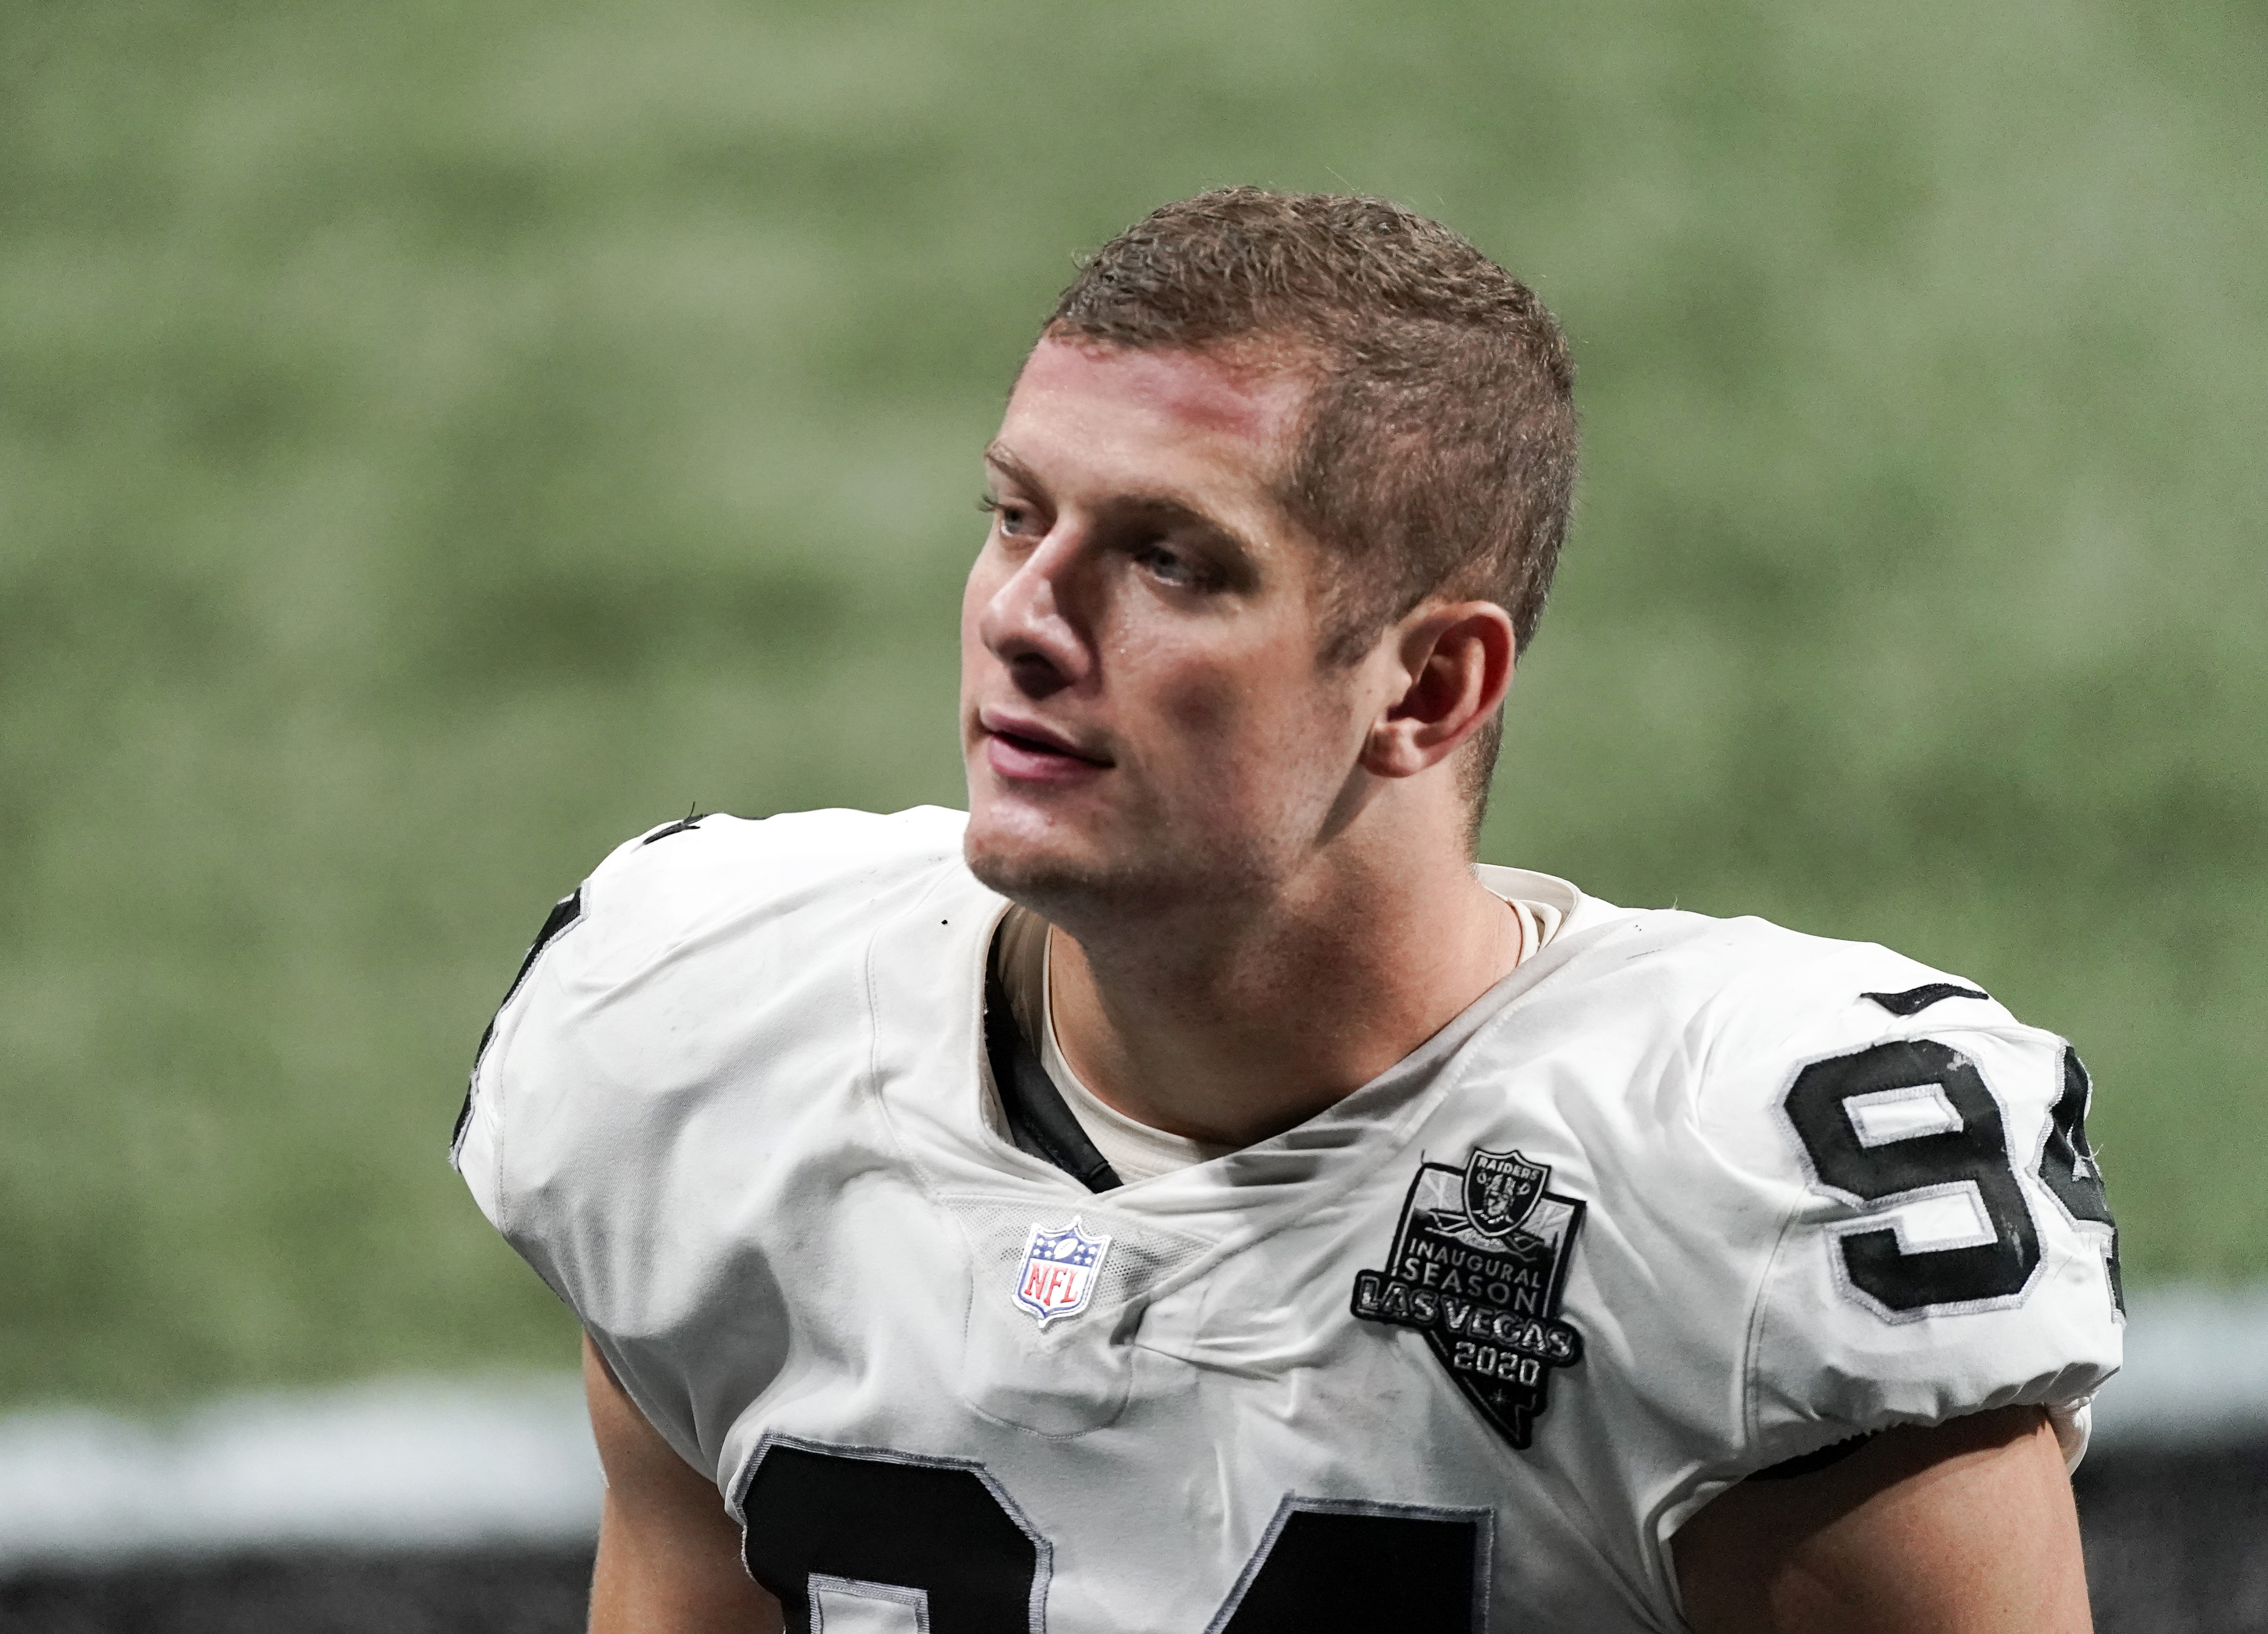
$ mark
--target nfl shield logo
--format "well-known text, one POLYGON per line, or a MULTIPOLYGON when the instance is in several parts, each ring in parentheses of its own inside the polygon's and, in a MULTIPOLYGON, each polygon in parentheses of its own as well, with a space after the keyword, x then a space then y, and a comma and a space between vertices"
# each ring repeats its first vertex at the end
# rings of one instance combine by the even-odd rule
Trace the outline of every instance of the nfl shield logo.
POLYGON ((1515 1150, 1502 1152, 1475 1150, 1469 1159, 1463 1182, 1463 1198, 1468 1218, 1476 1229, 1491 1237, 1503 1237, 1522 1226, 1543 1194, 1550 1173, 1549 1166, 1532 1164, 1515 1150))
POLYGON ((1032 1226, 1018 1276, 1015 1301, 1036 1318, 1042 1328, 1056 1319, 1075 1315, 1087 1306, 1112 1240, 1108 1235, 1090 1235, 1083 1231, 1081 1220, 1077 1216, 1066 1226, 1052 1229, 1035 1224, 1032 1226))

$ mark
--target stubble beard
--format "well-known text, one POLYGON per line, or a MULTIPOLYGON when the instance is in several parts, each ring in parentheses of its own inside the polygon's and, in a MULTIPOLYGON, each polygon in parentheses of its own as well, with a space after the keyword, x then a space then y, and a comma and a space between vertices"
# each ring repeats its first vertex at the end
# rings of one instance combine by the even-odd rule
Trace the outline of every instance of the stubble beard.
POLYGON ((965 860, 978 881, 1086 944, 1112 941, 1190 916, 1234 912, 1241 902, 1266 901, 1277 885, 1280 870, 1261 843, 1199 848, 1175 845, 1161 834, 1082 856, 1067 848, 1008 835, 985 836, 973 825, 964 842, 965 860))

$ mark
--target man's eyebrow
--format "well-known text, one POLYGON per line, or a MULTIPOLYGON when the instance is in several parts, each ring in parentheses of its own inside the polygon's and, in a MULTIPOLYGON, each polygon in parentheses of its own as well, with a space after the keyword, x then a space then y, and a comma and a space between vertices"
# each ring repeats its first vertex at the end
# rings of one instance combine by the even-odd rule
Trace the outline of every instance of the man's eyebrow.
POLYGON ((1026 487, 1038 489, 1042 486, 1029 468, 1002 442, 997 439, 985 447, 982 457, 983 462, 1026 487))
POLYGON ((1116 515, 1138 518, 1162 526, 1182 526, 1205 532, 1248 550, 1249 546, 1240 533, 1208 513, 1179 498, 1168 496, 1130 493, 1113 497, 1103 508, 1116 515))
MULTIPOLYGON (((1155 525, 1183 526, 1208 534, 1253 558, 1261 554, 1242 533, 1182 498, 1167 494, 1137 493, 1114 495, 1102 508, 1121 517, 1138 517, 1155 525)), ((997 440, 983 450, 983 461, 1020 485, 1044 493, 1046 485, 1008 448, 997 440)))

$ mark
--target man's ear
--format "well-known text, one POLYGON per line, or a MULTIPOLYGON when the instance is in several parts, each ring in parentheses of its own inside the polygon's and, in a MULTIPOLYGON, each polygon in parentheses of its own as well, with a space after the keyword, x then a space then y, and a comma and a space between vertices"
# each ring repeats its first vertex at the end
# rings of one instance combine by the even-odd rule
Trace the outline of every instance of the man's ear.
POLYGON ((1505 698, 1513 673, 1515 643, 1510 615, 1494 602, 1476 600, 1422 606, 1402 621, 1385 644, 1395 652, 1403 688, 1373 722, 1360 762, 1379 777, 1411 777, 1451 756, 1491 719, 1505 698))

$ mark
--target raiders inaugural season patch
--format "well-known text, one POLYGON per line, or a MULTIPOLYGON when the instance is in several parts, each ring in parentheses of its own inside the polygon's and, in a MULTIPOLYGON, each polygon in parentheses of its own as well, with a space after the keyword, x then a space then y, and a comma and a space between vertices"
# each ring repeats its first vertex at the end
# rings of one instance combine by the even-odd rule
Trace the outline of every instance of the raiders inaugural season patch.
POLYGON ((1582 1336, 1557 1314, 1584 1203, 1549 1192, 1550 1167, 1528 1161, 1518 1151, 1475 1150, 1463 1168, 1430 1162, 1422 1164, 1410 1189, 1386 1270, 1358 1272, 1351 1308, 1359 1319, 1418 1329, 1461 1389, 1517 1449, 1530 1446, 1534 1418, 1545 1410, 1550 1370, 1580 1361, 1582 1336))

